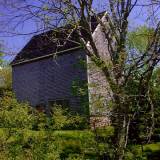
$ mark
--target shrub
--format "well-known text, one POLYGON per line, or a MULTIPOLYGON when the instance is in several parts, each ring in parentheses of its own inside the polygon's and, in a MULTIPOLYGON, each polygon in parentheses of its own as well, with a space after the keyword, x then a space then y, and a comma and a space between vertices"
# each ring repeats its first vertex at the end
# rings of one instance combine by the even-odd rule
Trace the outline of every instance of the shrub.
POLYGON ((24 129, 12 129, 12 131, 10 131, 10 136, 8 133, 7 129, 0 129, 0 142, 1 146, 0 153, 7 157, 5 158, 8 159, 25 159, 23 160, 32 159, 42 159, 46 160, 63 159, 95 159, 96 157, 96 143, 94 139, 94 135, 92 132, 88 131, 54 131, 50 132, 46 131, 35 131, 24 129))
MULTIPOLYGON (((73 115, 66 109, 64 109, 60 106, 54 106, 54 111, 52 116, 48 117, 43 113, 39 112, 32 108, 26 103, 18 103, 14 96, 11 92, 5 92, 4 96, 1 98, 0 105, 0 154, 3 159, 15 159, 19 160, 24 159, 24 160, 31 159, 53 160, 60 159, 78 159, 91 159, 93 160, 98 158, 98 156, 102 155, 106 149, 106 145, 109 152, 109 146, 103 143, 97 144, 95 137, 92 131, 86 130, 78 130, 80 129, 84 129, 88 127, 86 121, 86 117, 83 117, 77 114, 73 115)), ((113 127, 104 130, 103 134, 100 134, 100 137, 108 139, 113 133, 113 127)), ((96 132, 102 132, 100 130, 96 132)))
POLYGON ((151 144, 147 144, 142 146, 143 145, 139 146, 141 145, 132 145, 128 147, 128 151, 127 151, 125 156, 125 160, 133 160, 131 159, 140 160, 159 160, 160 147, 160 143, 155 143, 151 144))
POLYGON ((70 130, 73 129, 83 129, 88 128, 86 117, 81 116, 77 114, 71 114, 67 108, 65 109, 64 110, 61 106, 55 105, 54 107, 54 111, 51 118, 50 118, 52 126, 51 126, 54 130, 67 129, 67 130, 70 129, 70 130))
POLYGON ((13 93, 7 92, 5 96, 1 99, 0 104, 0 127, 3 128, 27 128, 31 129, 34 121, 34 118, 31 113, 31 106, 30 108, 28 104, 20 103, 17 102, 17 101, 12 94, 13 93))

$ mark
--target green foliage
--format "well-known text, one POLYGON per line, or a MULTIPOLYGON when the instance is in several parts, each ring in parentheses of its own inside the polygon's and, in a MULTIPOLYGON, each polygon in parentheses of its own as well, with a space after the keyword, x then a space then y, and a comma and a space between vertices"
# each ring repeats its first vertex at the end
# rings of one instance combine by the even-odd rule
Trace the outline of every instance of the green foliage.
POLYGON ((131 143, 138 144, 143 143, 143 144, 147 142, 148 134, 153 122, 151 116, 152 118, 151 104, 149 103, 153 103, 154 109, 154 123, 155 125, 153 129, 154 134, 152 136, 151 140, 154 141, 159 141, 160 139, 160 129, 159 131, 160 125, 160 120, 159 116, 160 112, 160 84, 159 86, 160 69, 158 68, 156 68, 153 73, 152 77, 149 83, 149 92, 140 99, 143 99, 143 104, 139 105, 139 100, 138 96, 139 92, 139 87, 138 78, 139 78, 135 72, 135 74, 132 79, 131 77, 125 88, 126 95, 131 95, 129 100, 128 101, 128 106, 129 110, 128 115, 131 116, 135 114, 134 119, 131 120, 130 130, 129 135, 129 142, 131 143), (149 100, 150 98, 150 102, 149 100))
POLYGON ((153 102, 154 108, 154 116, 155 126, 153 138, 156 141, 160 141, 160 115, 159 117, 160 113, 160 69, 159 67, 154 71, 150 84, 151 82, 151 97, 153 102))
POLYGON ((94 134, 89 131, 64 131, 59 129, 79 129, 84 127, 85 123, 82 118, 78 115, 71 115, 68 110, 64 110, 59 106, 55 106, 53 116, 48 117, 44 114, 37 111, 33 109, 27 104, 22 103, 18 103, 14 96, 11 92, 5 92, 4 96, 1 98, 0 105, 0 154, 3 159, 48 159, 76 159, 81 157, 82 160, 85 155, 89 157, 91 153, 86 152, 88 148, 95 148, 94 134), (53 131, 55 130, 59 130, 61 131, 53 131))
POLYGON ((34 121, 34 117, 30 114, 28 113, 32 111, 31 110, 30 107, 26 104, 22 104, 17 102, 17 101, 12 94, 13 93, 7 92, 5 97, 1 98, 0 105, 0 127, 3 128, 32 128, 32 125, 34 121))
POLYGON ((81 108, 82 108, 80 112, 84 114, 84 115, 88 115, 89 114, 89 110, 87 109, 89 109, 88 98, 88 85, 86 81, 78 80, 78 79, 72 82, 72 95, 80 98, 81 108))
POLYGON ((150 28, 149 28, 146 26, 141 26, 139 27, 134 31, 128 33, 128 38, 127 45, 129 49, 135 49, 139 52, 142 53, 140 52, 145 52, 148 46, 148 45, 151 41, 151 40, 153 37, 154 30, 150 28))
POLYGON ((3 66, 4 62, 3 55, 4 57, 3 48, 4 50, 3 45, 2 43, 4 42, 0 41, 0 68, 3 66))
POLYGON ((105 127, 101 128, 97 128, 96 131, 98 136, 105 138, 109 138, 114 135, 114 127, 110 126, 107 127, 103 128, 105 127))
POLYGON ((87 123, 86 117, 83 117, 77 114, 72 115, 69 111, 68 109, 64 109, 60 106, 55 105, 53 114, 50 116, 46 116, 45 114, 34 109, 27 104, 25 103, 18 103, 16 99, 12 93, 12 92, 9 91, 4 93, 3 97, 1 97, 0 106, 0 127, 3 128, 26 128, 36 130, 50 130, 71 129, 83 129, 88 127, 86 121, 87 123))
MULTIPOLYGON (((85 159, 92 160, 100 158, 98 157, 103 157, 104 153, 113 157, 114 151, 112 137, 113 139, 114 129, 113 127, 101 128, 95 130, 96 134, 94 132, 87 130, 78 130, 81 129, 88 128, 86 117, 71 114, 68 109, 65 109, 60 106, 55 105, 53 108, 53 114, 49 118, 43 113, 37 111, 31 108, 28 104, 24 103, 18 103, 14 96, 12 92, 4 90, 2 97, 1 95, 0 104, 0 154, 3 159, 42 159, 46 160, 53 159, 69 159, 67 160, 76 159, 85 159)), ((125 156, 126 160, 135 159, 140 159, 145 160, 150 159, 159 155, 159 144, 145 145, 143 148, 144 152, 142 151, 141 146, 133 146, 130 140, 130 144, 127 149, 125 156)), ((155 132, 158 136, 160 133, 160 129, 159 108, 160 104, 159 97, 160 93, 159 82, 160 72, 158 68, 154 73, 150 86, 151 86, 151 95, 155 108, 155 123, 156 127, 155 132)), ((139 121, 138 128, 134 134, 135 137, 131 138, 138 138, 135 136, 136 132, 139 137, 145 135, 145 121, 149 115, 147 109, 144 114, 139 121)), ((74 93, 79 95, 86 96, 85 89, 83 90, 86 86, 78 81, 74 83, 73 89, 74 93)), ((135 79, 129 83, 126 91, 130 94, 136 94, 136 89, 134 89, 137 84, 135 79)), ((134 113, 136 110, 136 104, 134 100, 131 105, 134 113)))
POLYGON ((86 123, 87 122, 86 118, 81 116, 77 114, 74 114, 74 115, 70 113, 68 109, 64 109, 64 107, 62 110, 62 107, 57 105, 54 106, 54 111, 52 117, 53 118, 49 120, 51 120, 53 125, 52 124, 52 128, 55 130, 66 129, 83 129, 88 127, 86 123))
POLYGON ((138 145, 135 146, 133 145, 130 146, 128 151, 127 151, 125 156, 125 160, 134 160, 132 159, 137 160, 157 160, 159 159, 160 147, 160 143, 155 143, 151 144, 147 144, 142 146, 138 145))
POLYGON ((20 130, 15 130, 13 129, 9 131, 6 129, 0 129, 0 141, 1 147, 0 154, 7 158, 8 159, 24 159, 24 160, 30 157, 30 159, 43 159, 47 160, 52 159, 75 159, 77 158, 86 159, 85 157, 89 158, 87 159, 92 159, 93 154, 96 150, 94 138, 94 134, 92 132, 88 131, 54 131, 50 132, 46 131, 42 131, 20 130), (90 152, 92 149, 93 153, 90 152))
MULTIPOLYGON (((6 92, 4 96, 1 100, 0 105, 1 112, 0 113, 0 154, 3 159, 15 159, 19 160, 24 159, 40 159, 44 160, 57 159, 69 159, 67 160, 76 159, 86 159, 91 160, 96 159, 105 152, 106 148, 109 149, 109 146, 106 146, 103 142, 98 144, 95 140, 95 136, 93 132, 89 130, 73 130, 74 129, 80 129, 84 128, 86 122, 83 118, 78 115, 73 115, 69 113, 67 109, 63 109, 59 106, 54 106, 54 111, 52 116, 48 117, 44 114, 30 108, 29 105, 22 103, 18 103, 14 97, 11 92, 6 92), (72 129, 71 131, 61 129, 72 129), (96 151, 98 146, 98 152, 96 151)), ((107 139, 111 136, 113 130, 110 126, 107 130, 106 128, 101 136, 102 138, 107 137, 107 139)))
POLYGON ((2 97, 6 90, 11 91, 12 87, 12 81, 11 68, 8 66, 4 66, 0 68, 0 97, 2 97))
MULTIPOLYGON (((131 122, 129 137, 129 141, 131 146, 132 146, 131 152, 127 152, 126 155, 126 159, 145 159, 143 160, 157 159, 158 155, 159 155, 160 151, 159 143, 154 144, 144 145, 143 148, 140 146, 133 147, 132 144, 145 144, 147 140, 148 132, 152 124, 151 113, 152 115, 150 103, 149 105, 148 103, 148 99, 147 94, 145 104, 144 102, 143 107, 139 107, 136 103, 136 99, 132 101, 135 102, 131 104, 132 109, 134 109, 133 112, 137 111, 137 115, 135 117, 134 121, 131 122)), ((149 95, 154 107, 154 123, 153 134, 151 138, 151 142, 159 142, 160 140, 160 117, 159 119, 160 111, 160 87, 159 83, 160 73, 160 69, 156 68, 153 73, 151 80, 149 84, 150 85, 149 90, 149 95)), ((131 94, 136 95, 138 91, 134 88, 137 88, 136 84, 136 80, 134 81, 130 81, 128 86, 132 87, 128 87, 128 94, 131 94), (136 87, 133 86, 135 85, 136 87)))
POLYGON ((1 45, 0 43, 0 67, 1 67, 4 61, 3 59, 3 55, 4 55, 1 51, 2 46, 1 45))

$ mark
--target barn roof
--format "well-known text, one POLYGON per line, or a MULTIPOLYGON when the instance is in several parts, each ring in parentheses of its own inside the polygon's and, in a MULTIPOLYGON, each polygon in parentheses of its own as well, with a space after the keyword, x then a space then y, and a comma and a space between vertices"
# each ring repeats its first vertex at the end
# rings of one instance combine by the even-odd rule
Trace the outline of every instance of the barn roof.
POLYGON ((66 40, 67 34, 66 35, 67 29, 62 28, 64 29, 62 30, 54 30, 48 31, 44 33, 37 35, 33 36, 31 39, 21 51, 20 51, 12 62, 11 64, 14 65, 14 64, 28 60, 34 59, 35 58, 44 56, 68 49, 73 48, 80 46, 80 43, 78 43, 77 37, 75 33, 74 33, 70 39, 66 40))
MULTIPOLYGON (((45 57, 52 56, 56 53, 65 53, 65 51, 75 49, 79 49, 80 47, 79 39, 77 34, 75 30, 70 36, 70 38, 67 38, 69 32, 70 33, 71 32, 71 28, 68 24, 68 26, 61 27, 42 33, 38 35, 33 36, 31 39, 20 52, 19 52, 11 63, 11 65, 15 65, 20 64, 27 62, 29 62, 33 60, 37 60, 45 57)), ((97 24, 96 20, 94 16, 92 19, 92 29, 93 31, 96 27, 98 23, 97 24)), ((98 14, 101 16, 104 14, 102 13, 98 14)))

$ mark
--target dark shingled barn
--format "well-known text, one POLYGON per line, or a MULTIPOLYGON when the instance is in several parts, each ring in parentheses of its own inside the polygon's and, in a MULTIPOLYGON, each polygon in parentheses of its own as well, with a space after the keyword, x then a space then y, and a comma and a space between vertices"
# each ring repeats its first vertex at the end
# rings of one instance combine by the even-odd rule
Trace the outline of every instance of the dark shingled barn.
MULTIPOLYGON (((66 41, 66 34, 69 27, 64 27, 57 30, 50 31, 37 35, 35 35, 21 51, 17 55, 10 65, 12 65, 13 83, 13 89, 18 100, 21 101, 27 101, 33 106, 37 106, 42 105, 46 106, 47 111, 51 105, 51 104, 55 103, 63 105, 69 106, 71 110, 82 113, 84 112, 84 108, 81 103, 82 99, 80 95, 73 93, 73 86, 75 82, 79 82, 83 85, 86 83, 98 83, 97 88, 88 87, 87 92, 85 95, 85 101, 90 103, 89 107, 93 106, 90 112, 94 113, 100 110, 95 109, 93 104, 96 104, 95 95, 99 95, 97 97, 103 97, 99 94, 106 95, 106 85, 105 79, 103 75, 99 70, 95 69, 90 69, 87 67, 81 67, 80 63, 86 64, 91 63, 89 59, 86 55, 84 51, 78 42, 78 38, 75 32, 71 35, 71 38, 66 41)), ((101 35, 100 30, 97 25, 97 23, 93 23, 93 31, 95 28, 95 37, 101 38, 100 35, 101 35)), ((100 48, 104 48, 102 44, 96 44, 101 45, 100 48)))

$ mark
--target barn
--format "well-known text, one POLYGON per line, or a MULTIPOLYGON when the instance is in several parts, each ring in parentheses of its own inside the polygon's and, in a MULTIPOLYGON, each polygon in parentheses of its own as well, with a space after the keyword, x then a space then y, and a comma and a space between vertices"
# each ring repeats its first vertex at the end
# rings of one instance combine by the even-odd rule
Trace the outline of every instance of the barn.
MULTIPOLYGON (((33 36, 23 49, 19 52, 11 64, 12 66, 13 89, 18 100, 22 102, 29 102, 31 106, 44 106, 48 112, 54 103, 59 104, 63 106, 68 106, 71 111, 82 113, 95 113, 99 112, 101 107, 99 108, 95 105, 97 100, 103 99, 103 105, 106 105, 107 101, 106 97, 109 96, 107 91, 108 87, 107 82, 105 82, 105 78, 102 72, 95 67, 89 67, 92 62, 90 60, 87 56, 84 49, 81 46, 78 40, 76 33, 73 32, 70 38, 66 40, 66 34, 69 27, 60 27, 60 28, 43 33, 33 36), (93 84, 94 88, 87 84, 93 84)), ((95 30, 94 37, 103 38, 100 33, 100 29, 96 26, 98 25, 94 23, 93 28, 95 30)), ((105 49, 103 44, 101 44, 100 48, 105 49)))

